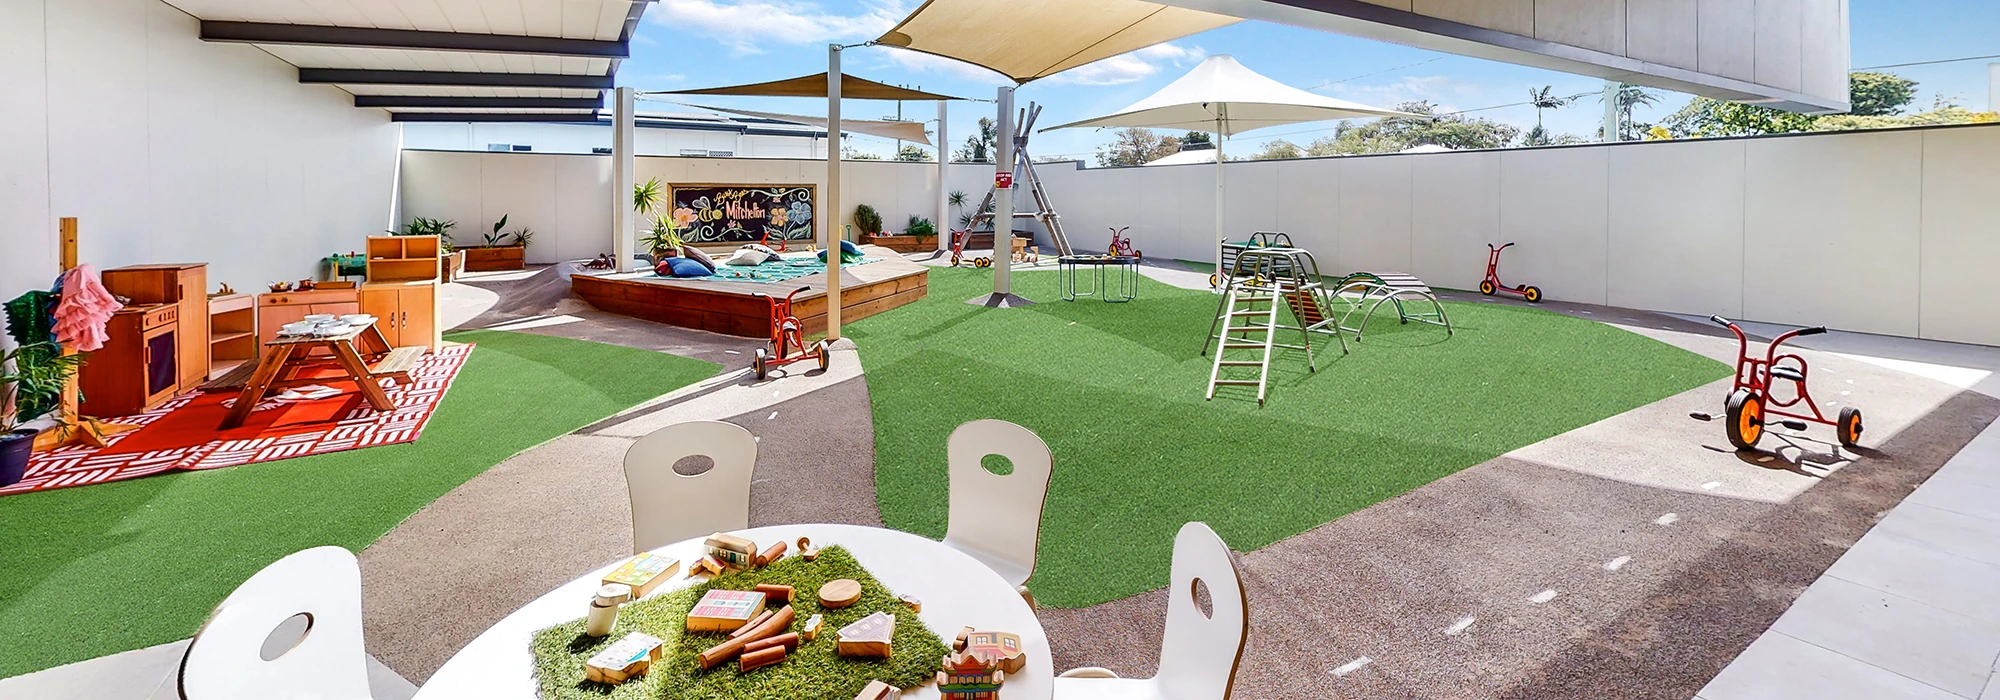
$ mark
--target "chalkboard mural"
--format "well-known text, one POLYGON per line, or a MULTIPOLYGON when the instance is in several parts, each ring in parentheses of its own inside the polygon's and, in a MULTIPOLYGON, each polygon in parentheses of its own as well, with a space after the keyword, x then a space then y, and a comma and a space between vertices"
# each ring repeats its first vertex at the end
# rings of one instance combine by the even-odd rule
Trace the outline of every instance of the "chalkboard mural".
POLYGON ((767 239, 801 241, 813 240, 816 186, 810 185, 676 185, 671 186, 672 218, 683 239, 691 243, 734 243, 755 242, 767 239))

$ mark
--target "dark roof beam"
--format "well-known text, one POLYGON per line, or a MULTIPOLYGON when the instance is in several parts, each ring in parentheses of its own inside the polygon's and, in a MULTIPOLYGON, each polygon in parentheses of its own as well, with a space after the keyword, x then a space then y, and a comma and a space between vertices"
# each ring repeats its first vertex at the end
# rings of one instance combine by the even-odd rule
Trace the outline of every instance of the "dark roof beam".
POLYGON ((624 41, 607 41, 550 37, 389 29, 208 20, 201 20, 201 40, 213 42, 427 50, 531 54, 619 59, 629 57, 629 44, 624 41))
POLYGON ((393 122, 435 122, 524 123, 571 123, 594 124, 599 123, 596 113, 479 113, 431 112, 395 112, 390 114, 393 122))
POLYGON ((594 110, 603 106, 601 93, 595 98, 503 97, 372 95, 354 95, 354 106, 362 108, 469 108, 512 109, 573 109, 594 110))
POLYGON ((382 70, 325 68, 299 68, 299 82, 313 84, 348 84, 419 86, 540 88, 573 89, 609 89, 615 86, 613 76, 432 71, 382 70))

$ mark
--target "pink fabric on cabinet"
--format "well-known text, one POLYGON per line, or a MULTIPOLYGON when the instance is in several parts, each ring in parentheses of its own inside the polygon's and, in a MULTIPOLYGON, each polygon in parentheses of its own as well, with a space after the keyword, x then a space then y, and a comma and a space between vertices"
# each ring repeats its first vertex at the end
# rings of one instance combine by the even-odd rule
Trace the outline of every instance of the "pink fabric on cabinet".
POLYGON ((61 285, 62 294, 54 313, 55 323, 53 330, 55 337, 66 346, 80 352, 90 352, 101 348, 107 340, 106 324, 113 314, 122 306, 101 283, 94 269, 89 264, 81 264, 64 274, 61 285))

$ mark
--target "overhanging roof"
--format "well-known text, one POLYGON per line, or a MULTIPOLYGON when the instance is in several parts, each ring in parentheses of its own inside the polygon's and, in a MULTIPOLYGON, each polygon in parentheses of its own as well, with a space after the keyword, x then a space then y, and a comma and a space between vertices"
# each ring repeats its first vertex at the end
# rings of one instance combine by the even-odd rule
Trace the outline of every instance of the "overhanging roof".
POLYGON ((442 107, 466 115, 563 115, 600 106, 622 59, 629 56, 632 36, 649 0, 162 0, 200 20, 202 41, 250 44, 299 68, 301 83, 330 84, 354 94, 357 108, 442 107))
MULTIPOLYGON (((827 98, 827 74, 823 72, 818 74, 774 81, 698 89, 648 92, 644 94, 797 97, 827 98)), ((959 98, 889 85, 852 75, 842 74, 841 95, 843 99, 917 100, 958 100, 959 98)))
POLYGON ((1124 53, 1235 23, 1239 18, 1136 0, 929 0, 879 39, 878 43, 961 60, 994 70, 1022 83, 1124 53))

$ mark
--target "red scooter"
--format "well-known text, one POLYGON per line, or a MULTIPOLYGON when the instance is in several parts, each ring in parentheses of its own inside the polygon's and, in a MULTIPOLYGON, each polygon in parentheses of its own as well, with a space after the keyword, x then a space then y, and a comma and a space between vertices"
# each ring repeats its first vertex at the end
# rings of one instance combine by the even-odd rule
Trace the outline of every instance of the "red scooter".
POLYGON ((766 379, 771 368, 807 360, 817 360, 821 371, 825 371, 829 367, 830 353, 827 340, 818 341, 808 348, 803 342, 803 324, 793 313, 793 299, 798 293, 810 290, 809 286, 801 286, 782 299, 759 293, 754 296, 767 300, 770 305, 771 331, 771 348, 757 348, 754 353, 753 364, 756 378, 760 380, 766 379))
MULTIPOLYGON (((1780 346, 1794 337, 1822 334, 1828 330, 1824 327, 1805 328, 1784 333, 1771 341, 1763 358, 1751 357, 1746 334, 1734 323, 1718 315, 1709 319, 1731 330, 1739 341, 1739 355, 1733 387, 1726 400, 1726 432, 1729 440, 1738 450, 1751 450, 1760 439, 1771 416, 1783 417, 1777 423, 1794 430, 1805 430, 1807 421, 1835 427, 1840 444, 1851 448, 1856 446, 1863 429, 1860 409, 1852 406, 1843 406, 1836 421, 1826 418, 1807 390, 1808 363, 1795 353, 1778 354, 1780 346), (1771 393, 1776 380, 1791 381, 1795 388, 1788 400, 1779 399, 1771 393), (1802 403, 1811 415, 1783 410, 1802 403)), ((1715 417, 1706 413, 1691 413, 1692 417, 1706 422, 1715 417)))
MULTIPOLYGON (((972 232, 968 229, 960 231, 952 231, 951 256, 951 266, 958 267, 964 259, 964 250, 972 232)), ((986 268, 992 265, 992 257, 981 256, 970 260, 974 268, 986 268)))
POLYGON ((1502 250, 1517 244, 1511 242, 1496 248, 1492 244, 1488 244, 1490 253, 1484 280, 1480 284, 1479 289, 1482 294, 1492 296, 1498 291, 1519 295, 1529 302, 1538 303, 1542 298, 1541 290, 1537 286, 1528 285, 1513 287, 1503 284, 1497 276, 1497 266, 1502 250))

